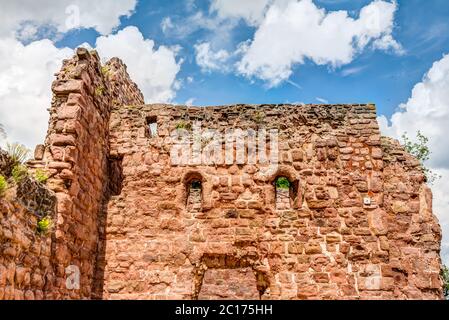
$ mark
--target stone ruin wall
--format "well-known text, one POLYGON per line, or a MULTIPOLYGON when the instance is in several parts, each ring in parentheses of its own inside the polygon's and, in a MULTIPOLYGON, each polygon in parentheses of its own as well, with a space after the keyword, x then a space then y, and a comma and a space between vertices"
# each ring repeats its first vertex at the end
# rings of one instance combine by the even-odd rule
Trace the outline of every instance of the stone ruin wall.
POLYGON ((49 237, 35 236, 36 210, 17 200, 0 199, 1 220, 0 237, 0 299, 131 299, 253 298, 272 299, 348 299, 371 298, 396 299, 442 299, 439 257, 441 230, 432 212, 432 196, 417 162, 395 142, 380 137, 374 105, 306 106, 235 106, 208 108, 190 108, 167 105, 143 106, 143 95, 130 79, 122 62, 115 58, 102 66, 96 53, 79 48, 73 59, 66 60, 52 87, 54 95, 50 111, 49 129, 45 144, 36 148, 34 160, 27 162, 30 169, 43 168, 51 174, 46 188, 55 196, 54 230, 49 237), (181 120, 188 123, 199 120, 207 127, 222 130, 231 126, 242 128, 279 128, 281 133, 279 170, 262 176, 260 165, 232 165, 177 167, 170 164, 168 135, 181 120), (287 176, 294 186, 290 210, 277 206, 274 181, 277 176, 287 176), (202 179, 201 208, 189 207, 188 183, 193 178, 202 179), (66 269, 71 264, 80 268, 82 285, 79 290, 66 289, 66 269), (157 119, 158 136, 149 137, 147 122, 148 118, 157 119), (363 200, 366 196, 373 200, 370 205, 364 205, 363 200))
POLYGON ((238 299, 247 298, 282 299, 441 299, 441 291, 439 245, 442 232, 431 210, 431 195, 417 161, 405 153, 400 146, 380 136, 374 105, 295 106, 289 105, 234 106, 201 108, 164 105, 115 107, 110 118, 110 151, 114 158, 121 159, 122 188, 112 197, 107 208, 106 250, 104 261, 104 299, 238 299), (263 174, 265 165, 221 165, 173 166, 170 160, 171 141, 168 135, 179 126, 188 127, 196 121, 201 121, 203 127, 220 131, 230 128, 279 129, 280 164, 277 170, 263 174), (280 176, 287 177, 294 186, 290 209, 277 207, 274 180, 280 176), (202 203, 200 211, 189 208, 188 183, 192 177, 202 181, 202 203), (157 136, 149 136, 146 119, 157 120, 157 136), (370 198, 372 203, 364 204, 364 198, 370 198))
POLYGON ((38 209, 54 211, 55 196, 41 185, 28 179, 20 184, 18 189, 10 190, 4 198, 0 196, 0 300, 24 300, 44 299, 46 290, 50 289, 54 273, 51 262, 52 258, 51 246, 52 242, 51 237, 37 235, 37 223, 42 211, 38 209), (46 202, 35 205, 35 195, 46 202), (21 188, 26 188, 26 194, 22 193, 21 188))
MULTIPOLYGON (((16 184, 12 186, 0 195, 0 300, 25 300, 44 299, 46 290, 50 287, 50 281, 54 275, 51 263, 51 237, 40 236, 37 232, 37 221, 44 216, 54 216, 56 199, 54 193, 49 190, 42 184, 30 177, 25 177, 16 184)), ((4 177, 11 177, 13 162, 8 154, 0 149, 0 174, 4 177)))
MULTIPOLYGON (((47 265, 45 258, 50 258, 51 272, 47 271, 42 292, 35 294, 35 298, 56 299, 88 299, 94 297, 96 265, 97 253, 102 250, 98 245, 100 236, 103 231, 103 206, 109 194, 108 178, 109 174, 109 139, 108 126, 111 108, 115 105, 143 104, 143 97, 139 89, 129 78, 124 64, 115 57, 102 66, 96 53, 80 48, 72 59, 63 61, 63 65, 52 86, 53 96, 47 137, 44 145, 37 146, 33 160, 27 163, 30 170, 43 169, 51 176, 46 185, 55 195, 57 202, 54 218, 53 232, 49 238, 40 240, 45 248, 41 253, 43 261, 41 268, 45 269, 47 265), (79 268, 81 278, 79 290, 68 289, 66 285, 67 276, 66 269, 71 265, 79 268), (51 246, 51 253, 46 252, 51 246)), ((10 209, 17 207, 14 202, 2 206, 2 213, 21 222, 16 226, 27 234, 36 234, 28 230, 26 221, 31 218, 25 209, 10 209)), ((14 270, 11 266, 1 272, 0 279, 4 279, 5 273, 9 277, 4 285, 11 286, 14 278, 14 270)), ((5 250, 7 242, 2 238, 0 258, 6 256, 5 250)), ((39 253, 27 252, 24 248, 22 251, 39 258, 39 253)))

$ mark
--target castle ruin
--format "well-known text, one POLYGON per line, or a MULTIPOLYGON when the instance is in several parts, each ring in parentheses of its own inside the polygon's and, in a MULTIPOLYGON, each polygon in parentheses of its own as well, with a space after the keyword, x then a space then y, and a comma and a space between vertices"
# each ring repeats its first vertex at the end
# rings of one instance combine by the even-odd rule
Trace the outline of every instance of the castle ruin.
POLYGON ((52 86, 53 94, 48 131, 45 143, 36 147, 34 158, 26 163, 30 170, 44 170, 50 174, 46 186, 28 180, 18 186, 16 200, 0 199, 0 299, 442 299, 441 261, 440 256, 441 229, 432 211, 432 195, 418 161, 404 151, 398 142, 380 136, 374 105, 237 105, 218 107, 193 107, 159 104, 145 105, 141 92, 128 76, 125 65, 115 57, 102 66, 97 53, 78 48, 75 57, 65 61, 52 86), (55 221, 50 235, 44 236, 36 234, 36 222, 44 211, 55 221), (198 124, 214 134, 195 134, 198 124), (239 138, 245 148, 237 148, 239 138))

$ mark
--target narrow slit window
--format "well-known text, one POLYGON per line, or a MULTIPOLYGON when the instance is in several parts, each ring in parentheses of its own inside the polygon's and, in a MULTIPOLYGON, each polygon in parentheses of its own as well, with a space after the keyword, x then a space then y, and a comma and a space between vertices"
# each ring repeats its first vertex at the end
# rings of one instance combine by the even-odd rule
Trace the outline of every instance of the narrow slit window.
POLYGON ((287 210, 291 209, 291 184, 289 180, 285 177, 280 177, 275 180, 275 184, 276 208, 278 210, 287 210))
POLYGON ((118 158, 113 158, 109 160, 109 172, 110 176, 109 185, 110 191, 112 196, 115 196, 120 195, 122 189, 124 177, 123 172, 123 157, 116 157, 118 158))
POLYGON ((187 211, 192 212, 197 212, 201 211, 202 207, 202 184, 200 180, 191 180, 187 185, 187 211))
POLYGON ((157 117, 148 117, 147 120, 147 131, 149 138, 154 137, 158 135, 158 128, 157 121, 157 117))

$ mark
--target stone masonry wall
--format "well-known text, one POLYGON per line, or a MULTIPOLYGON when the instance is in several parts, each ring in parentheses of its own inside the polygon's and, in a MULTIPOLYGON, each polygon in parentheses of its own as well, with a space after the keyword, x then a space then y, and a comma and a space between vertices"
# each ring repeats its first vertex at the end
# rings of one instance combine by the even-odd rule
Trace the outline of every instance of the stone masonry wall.
POLYGON ((0 300, 25 300, 43 299, 47 290, 51 289, 54 274, 51 262, 51 248, 52 240, 49 233, 38 232, 38 220, 45 216, 53 218, 54 216, 56 199, 54 193, 47 189, 45 185, 28 176, 24 177, 19 182, 14 182, 10 176, 11 171, 14 161, 0 149, 4 161, 0 161, 0 172, 4 173, 10 184, 8 188, 0 193, 0 300))
MULTIPOLYGON (((390 287, 397 286, 401 288, 402 294, 408 298, 418 299, 423 298, 429 298, 436 293, 440 294, 441 280, 439 276, 441 265, 439 254, 442 235, 440 226, 432 211, 432 194, 430 188, 425 183, 425 177, 420 167, 419 161, 407 154, 397 141, 383 137, 382 142, 384 169, 381 177, 376 177, 375 183, 379 184, 374 188, 383 188, 384 196, 384 211, 378 213, 378 217, 371 216, 376 231, 380 236, 382 247, 389 252, 389 264, 382 269, 382 276, 388 279, 390 287), (380 182, 379 178, 383 180, 383 187, 380 182)), ((400 291, 396 287, 394 291, 400 291)))
MULTIPOLYGON (((48 132, 44 145, 37 146, 33 160, 26 162, 30 170, 43 169, 50 175, 46 188, 28 179, 18 187, 14 199, 0 198, 0 299, 354 299, 442 299, 440 246, 441 229, 432 211, 432 195, 418 162, 395 141, 380 137, 374 105, 240 105, 217 107, 189 107, 158 104, 145 106, 142 94, 129 77, 124 64, 117 57, 102 65, 96 52, 78 48, 75 57, 65 61, 52 86, 53 93, 48 132), (220 133, 232 128, 256 132, 278 130, 278 164, 274 166, 264 163, 206 163, 211 154, 205 154, 202 164, 176 165, 171 158, 174 131, 192 133, 192 127, 199 122, 204 129, 213 129, 220 133), (40 212, 54 210, 55 225, 48 237, 37 236, 35 228, 40 212), (67 267, 79 269, 80 289, 67 287, 67 267), (288 178, 290 189, 276 187, 277 178, 288 178)), ((207 134, 188 138, 206 148, 212 140, 207 134)), ((0 153, 0 171, 9 173, 12 167, 4 153, 0 153)), ((274 154, 273 136, 266 142, 270 156, 274 154)), ((254 136, 241 134, 240 138, 248 142, 254 136)), ((233 155, 246 157, 233 146, 233 155)))
POLYGON ((381 140, 374 105, 263 105, 259 106, 245 105, 200 108, 165 105, 129 106, 113 108, 110 123, 110 156, 119 160, 115 177, 120 177, 119 187, 108 203, 105 240, 103 299, 176 299, 244 298, 256 292, 261 299, 442 299, 439 255, 441 235, 438 223, 431 210, 431 194, 417 162, 392 142, 381 140), (190 128, 195 121, 201 121, 203 127, 224 131, 229 128, 279 130, 279 165, 275 171, 262 164, 235 164, 176 166, 170 161, 171 133, 179 127, 190 128), (291 203, 276 207, 275 181, 277 177, 287 177, 291 184, 291 203), (201 180, 201 210, 189 209, 189 184, 192 179, 201 180), (148 133, 148 119, 157 122, 157 135, 148 133))
POLYGON ((52 86, 53 96, 47 137, 44 146, 36 147, 35 160, 28 163, 31 168, 43 168, 50 173, 48 187, 56 193, 57 201, 57 211, 52 258, 51 263, 55 272, 53 288, 46 293, 46 299, 91 298, 95 289, 93 280, 96 274, 97 254, 103 250, 99 245, 99 236, 103 231, 103 204, 107 199, 109 192, 108 176, 109 172, 109 127, 110 110, 114 105, 143 104, 143 96, 137 87, 129 78, 125 66, 117 57, 102 66, 97 53, 80 48, 72 59, 65 61, 52 86), (80 272, 80 289, 66 288, 66 269, 69 265, 78 268, 80 272))
POLYGON ((25 300, 44 299, 46 290, 51 289, 51 284, 53 277, 53 269, 51 263, 51 237, 37 234, 37 225, 38 217, 27 209, 17 201, 10 201, 0 198, 0 300, 25 300))

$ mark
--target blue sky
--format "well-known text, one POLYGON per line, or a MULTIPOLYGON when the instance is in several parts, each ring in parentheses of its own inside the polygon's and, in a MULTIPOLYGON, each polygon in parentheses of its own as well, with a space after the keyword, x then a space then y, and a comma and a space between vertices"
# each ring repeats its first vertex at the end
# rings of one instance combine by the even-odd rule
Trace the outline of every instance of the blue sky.
MULTIPOLYGON (((375 50, 363 50, 350 64, 334 69, 327 66, 319 66, 309 61, 304 65, 294 67, 294 72, 290 80, 299 85, 301 89, 287 82, 273 88, 267 88, 263 82, 257 80, 253 83, 244 77, 231 73, 223 74, 219 72, 202 73, 195 61, 195 51, 192 45, 212 37, 214 31, 199 29, 186 37, 168 36, 162 31, 161 25, 163 18, 181 19, 198 11, 208 14, 210 5, 209 1, 195 1, 194 7, 189 7, 185 1, 165 1, 150 0, 139 1, 134 14, 129 17, 122 17, 119 29, 129 26, 137 26, 145 38, 153 39, 157 45, 171 46, 176 45, 183 46, 180 55, 184 60, 178 78, 194 77, 195 81, 182 87, 176 94, 175 103, 182 103, 194 97, 194 104, 203 105, 242 103, 279 103, 292 102, 319 103, 316 98, 321 98, 332 103, 358 103, 373 102, 377 104, 379 113, 389 116, 395 111, 400 103, 406 102, 414 85, 419 81, 436 60, 440 59, 443 53, 449 52, 449 3, 444 0, 436 0, 426 1, 424 6, 422 0, 414 0, 398 1, 398 9, 395 20, 394 37, 403 47, 406 53, 401 55, 375 50), (358 70, 357 74, 345 75, 345 70, 358 70)), ((93 47, 99 34, 94 28, 70 32, 55 44, 59 47, 75 47, 87 41, 93 47)), ((331 10, 347 10, 356 18, 361 8, 369 4, 371 0, 333 1, 314 1, 318 6, 331 10)), ((230 50, 238 43, 251 37, 255 29, 241 21, 232 33, 229 43, 224 43, 222 48, 230 50)))
POLYGON ((376 103, 382 134, 398 139, 406 131, 412 138, 419 129, 430 139, 431 159, 425 164, 443 178, 433 184, 434 210, 440 221, 444 235, 442 245, 443 259, 449 264, 449 141, 449 64, 449 2, 445 0, 173 0, 95 0, 17 0, 2 2, 0 17, 0 120, 7 132, 9 141, 19 141, 31 148, 43 141, 48 123, 48 108, 51 101, 51 83, 63 60, 73 55, 73 49, 81 45, 95 48, 105 60, 117 55, 127 64, 130 75, 144 93, 147 102, 170 102, 179 104, 216 105, 239 103, 376 103))

